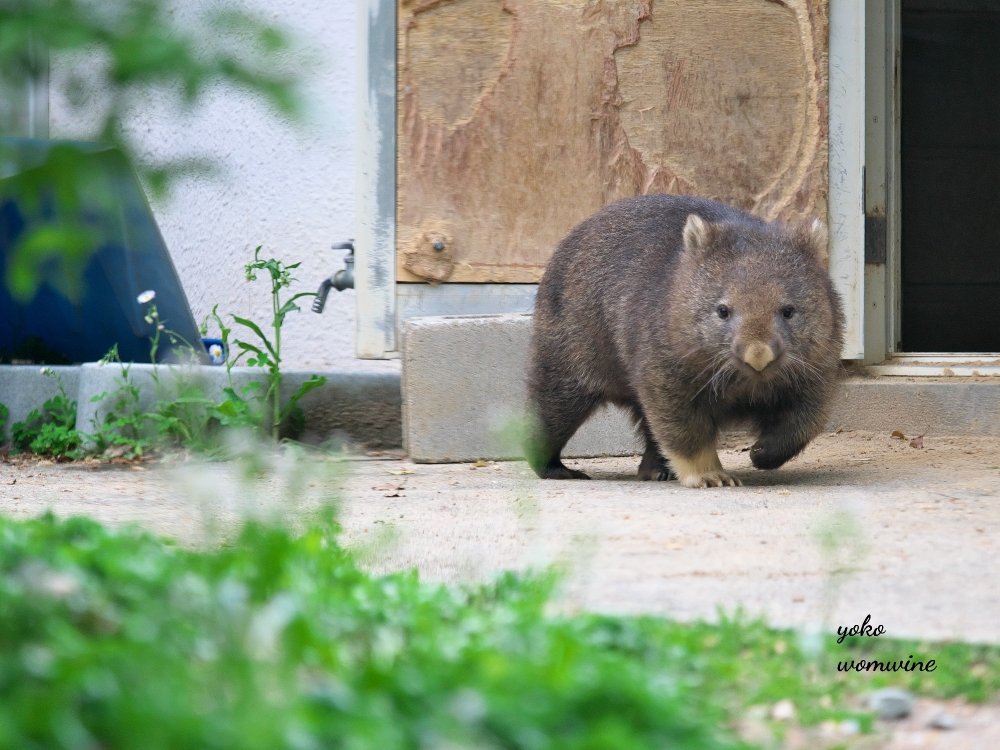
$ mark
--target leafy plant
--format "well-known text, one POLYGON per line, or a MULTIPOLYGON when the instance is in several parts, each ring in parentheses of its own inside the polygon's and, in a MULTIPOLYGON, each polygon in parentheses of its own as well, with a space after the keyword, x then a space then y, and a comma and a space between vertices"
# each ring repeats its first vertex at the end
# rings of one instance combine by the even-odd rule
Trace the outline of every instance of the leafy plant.
MULTIPOLYGON (((169 444, 202 451, 210 449, 211 438, 217 433, 220 424, 216 412, 217 404, 207 396, 203 387, 187 371, 175 369, 171 371, 171 381, 168 385, 163 382, 160 369, 155 366, 151 371, 156 401, 153 409, 142 415, 151 426, 155 444, 169 444)), ((153 302, 156 294, 152 289, 139 295, 138 301, 148 306, 143 320, 153 328, 150 338, 150 360, 157 364, 161 338, 166 337, 171 345, 171 353, 174 358, 180 357, 183 366, 186 352, 187 364, 196 365, 200 362, 195 345, 167 327, 160 319, 157 307, 153 302)))
MULTIPOLYGON (((237 389, 232 374, 232 370, 237 361, 232 355, 233 336, 231 327, 227 326, 215 305, 212 310, 210 317, 218 328, 223 350, 229 354, 225 362, 229 384, 223 390, 224 397, 215 410, 221 425, 226 428, 247 429, 264 431, 266 424, 270 425, 265 415, 267 405, 265 388, 261 382, 253 380, 237 389)), ((206 322, 203 331, 208 327, 206 322)))
MULTIPOLYGON (((112 458, 137 459, 155 448, 175 446, 202 451, 211 450, 210 439, 218 426, 213 414, 216 405, 198 384, 177 372, 169 385, 164 383, 156 366, 151 372, 155 400, 151 408, 144 408, 141 389, 132 378, 130 364, 121 362, 115 346, 102 359, 102 364, 118 364, 121 369, 120 383, 115 390, 96 394, 91 400, 104 406, 102 417, 95 422, 93 434, 89 435, 95 453, 112 458)), ((160 335, 175 336, 159 322, 155 307, 151 305, 145 318, 155 328, 151 338, 151 351, 154 362, 160 335)))
MULTIPOLYGON (((315 295, 311 292, 285 293, 294 281, 292 272, 300 263, 286 264, 274 258, 261 259, 258 245, 252 262, 244 266, 248 281, 256 281, 258 272, 267 272, 270 285, 272 316, 269 335, 251 319, 233 315, 234 322, 256 337, 252 343, 233 337, 233 331, 213 307, 212 317, 220 329, 224 351, 235 345, 239 353, 226 359, 229 383, 220 402, 209 398, 200 384, 179 374, 166 385, 156 364, 163 336, 173 345, 172 353, 188 350, 194 363, 194 346, 166 327, 159 317, 153 289, 139 295, 136 302, 147 306, 143 318, 150 327, 150 350, 155 400, 151 408, 143 406, 142 391, 130 376, 131 365, 120 360, 116 346, 101 360, 103 364, 118 364, 121 369, 121 383, 115 390, 95 395, 90 401, 103 404, 103 416, 93 424, 94 433, 83 436, 75 430, 76 403, 68 398, 60 381, 60 393, 45 404, 41 412, 34 410, 24 422, 13 426, 13 441, 16 449, 69 458, 82 455, 85 436, 91 450, 106 457, 139 458, 155 447, 176 446, 205 451, 217 450, 219 429, 252 428, 268 432, 274 440, 301 427, 304 418, 298 402, 309 392, 327 382, 323 376, 312 375, 286 399, 282 399, 282 330, 287 314, 299 310, 297 300, 315 295), (246 364, 266 371, 266 383, 252 381, 237 390, 231 369, 245 358, 246 364)), ((51 367, 42 371, 52 375, 51 367)))
MULTIPOLYGON (((244 358, 248 366, 266 369, 267 385, 262 394, 252 394, 263 402, 267 428, 275 441, 280 437, 282 428, 301 419, 299 402, 304 395, 327 382, 323 376, 313 375, 300 385, 286 401, 282 401, 281 343, 282 330, 287 314, 301 309, 296 303, 299 299, 315 296, 315 292, 297 292, 284 299, 284 290, 288 289, 294 280, 292 273, 301 263, 286 264, 276 258, 260 259, 261 245, 255 249, 254 260, 245 266, 246 280, 256 281, 260 272, 266 272, 270 285, 272 309, 270 336, 255 322, 247 318, 233 315, 234 322, 253 335, 255 340, 249 342, 232 337, 232 330, 226 327, 213 309, 213 314, 222 331, 223 342, 227 347, 231 339, 239 351, 226 361, 229 371, 244 358)), ((233 404, 227 409, 229 419, 242 420, 254 411, 244 399, 231 388, 226 392, 233 404)))
MULTIPOLYGON (((12 443, 16 451, 27 451, 60 459, 70 459, 78 457, 81 453, 81 434, 75 429, 77 406, 77 402, 69 397, 61 378, 50 367, 44 367, 41 371, 44 376, 54 379, 57 384, 58 393, 44 402, 41 410, 33 409, 24 420, 13 424, 11 429, 12 443)), ((2 421, 7 421, 5 415, 2 421)))
POLYGON ((95 453, 109 457, 122 457, 130 460, 141 457, 153 444, 146 426, 147 415, 141 408, 141 391, 130 377, 130 365, 120 361, 116 345, 110 350, 101 360, 101 365, 119 364, 121 368, 121 383, 114 391, 95 394, 90 401, 94 403, 103 402, 106 408, 102 419, 93 424, 94 432, 89 436, 95 453))
POLYGON ((0 402, 0 439, 4 439, 6 436, 6 430, 9 417, 9 409, 4 403, 0 402))
MULTIPOLYGON (((177 371, 172 372, 170 383, 164 383, 159 367, 150 371, 156 396, 152 407, 143 408, 140 388, 130 379, 130 366, 120 362, 115 348, 104 359, 104 363, 119 362, 122 372, 122 383, 115 391, 98 394, 92 400, 109 405, 91 437, 98 453, 115 457, 138 458, 155 446, 176 446, 213 453, 219 449, 219 430, 248 428, 267 432, 275 439, 284 434, 294 434, 304 420, 299 403, 304 395, 327 381, 321 376, 314 375, 301 384, 285 401, 282 397, 281 346, 282 330, 286 316, 299 308, 296 301, 315 293, 303 292, 286 295, 284 291, 294 282, 292 272, 299 264, 285 264, 276 259, 261 259, 258 246, 253 261, 245 266, 247 280, 256 280, 258 271, 267 271, 271 285, 272 317, 269 336, 256 322, 244 317, 233 316, 235 323, 254 335, 254 343, 237 339, 214 307, 211 316, 219 328, 224 350, 239 349, 238 353, 226 359, 228 380, 221 401, 210 400, 201 384, 177 371), (232 368, 245 359, 248 365, 266 371, 266 383, 252 381, 237 389, 232 368)), ((164 325, 154 303, 156 292, 149 290, 139 295, 136 302, 147 306, 143 319, 151 326, 150 341, 151 360, 156 363, 162 337, 168 337, 174 353, 186 350, 194 352, 194 347, 164 325)), ((201 328, 207 333, 207 322, 201 328)))

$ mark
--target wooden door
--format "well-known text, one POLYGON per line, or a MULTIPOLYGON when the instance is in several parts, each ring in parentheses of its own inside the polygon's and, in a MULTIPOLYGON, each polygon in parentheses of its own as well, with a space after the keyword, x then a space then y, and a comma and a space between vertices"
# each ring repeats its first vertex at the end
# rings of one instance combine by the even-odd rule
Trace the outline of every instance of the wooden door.
POLYGON ((671 192, 718 198, 769 218, 826 217, 828 124, 827 113, 828 0, 399 0, 397 20, 397 279, 404 282, 537 282, 556 243, 576 223, 609 201, 642 193, 671 192))

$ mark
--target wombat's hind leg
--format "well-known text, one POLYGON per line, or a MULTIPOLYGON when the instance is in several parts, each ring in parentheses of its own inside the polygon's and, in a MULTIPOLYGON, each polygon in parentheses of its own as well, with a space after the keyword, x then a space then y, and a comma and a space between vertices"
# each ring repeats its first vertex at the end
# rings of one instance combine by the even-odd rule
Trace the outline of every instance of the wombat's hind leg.
POLYGON ((578 428, 590 415, 599 403, 596 397, 575 392, 571 388, 563 391, 533 394, 532 403, 535 418, 526 447, 527 459, 532 469, 541 479, 590 479, 584 472, 565 467, 560 458, 561 451, 578 428))
POLYGON ((668 461, 662 456, 654 440, 644 417, 642 417, 639 425, 639 429, 645 440, 645 450, 638 469, 638 479, 645 481, 664 481, 677 479, 676 475, 671 468, 668 461))

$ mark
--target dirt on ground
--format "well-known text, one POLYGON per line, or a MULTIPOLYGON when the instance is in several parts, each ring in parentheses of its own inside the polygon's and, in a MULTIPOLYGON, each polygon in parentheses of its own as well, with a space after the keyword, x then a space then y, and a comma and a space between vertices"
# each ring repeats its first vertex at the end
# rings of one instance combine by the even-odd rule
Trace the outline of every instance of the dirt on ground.
MULTIPOLYGON (((590 473, 592 481, 540 482, 519 462, 421 466, 389 454, 335 461, 308 455, 296 460, 260 458, 262 465, 208 464, 191 460, 120 466, 17 462, 0 464, 0 510, 13 517, 33 516, 49 508, 62 515, 85 514, 112 525, 135 523, 188 544, 211 544, 247 514, 274 514, 293 520, 321 503, 338 501, 346 543, 361 549, 373 570, 417 567, 426 580, 475 580, 500 571, 561 564, 567 572, 559 603, 562 609, 663 615, 682 620, 717 617, 719 610, 765 616, 772 625, 831 631, 869 619, 891 637, 1000 643, 1000 599, 996 592, 1000 540, 1000 438, 921 436, 845 432, 822 435, 796 460, 772 473, 751 469, 745 439, 732 437, 720 452, 724 466, 745 482, 743 487, 693 490, 668 483, 640 482, 635 477, 638 458, 602 458, 567 462, 590 473)), ((976 733, 928 729, 926 724, 896 727, 890 748, 1000 747, 1000 723, 993 707, 974 710, 966 726, 980 726, 976 733)))

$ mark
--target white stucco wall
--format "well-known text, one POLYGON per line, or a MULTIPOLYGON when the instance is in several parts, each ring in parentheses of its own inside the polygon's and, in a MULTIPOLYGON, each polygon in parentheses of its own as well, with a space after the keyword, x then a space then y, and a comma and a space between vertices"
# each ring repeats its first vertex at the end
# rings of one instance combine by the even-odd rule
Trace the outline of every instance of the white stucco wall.
MULTIPOLYGON (((267 282, 246 283, 242 270, 257 245, 263 245, 266 255, 303 263, 297 272, 299 290, 316 290, 322 280, 341 267, 344 251, 331 251, 331 243, 354 237, 355 161, 356 3, 345 0, 244 0, 244 6, 291 30, 310 62, 301 72, 308 108, 307 123, 293 126, 246 97, 226 91, 215 92, 191 115, 183 115, 154 98, 126 123, 143 155, 155 157, 198 154, 212 156, 222 172, 212 177, 182 180, 167 200, 154 204, 154 211, 197 321, 201 321, 218 302, 220 311, 248 316, 262 324, 271 320, 267 282)), ((355 291, 332 292, 322 317, 307 309, 289 316, 283 335, 286 365, 295 368, 362 366, 354 359, 355 291)), ((51 137, 85 136, 87 123, 62 100, 54 84, 51 102, 51 137)), ((188 14, 195 3, 209 0, 175 0, 179 18, 188 14)), ((53 84, 66 73, 53 63, 53 84)))

